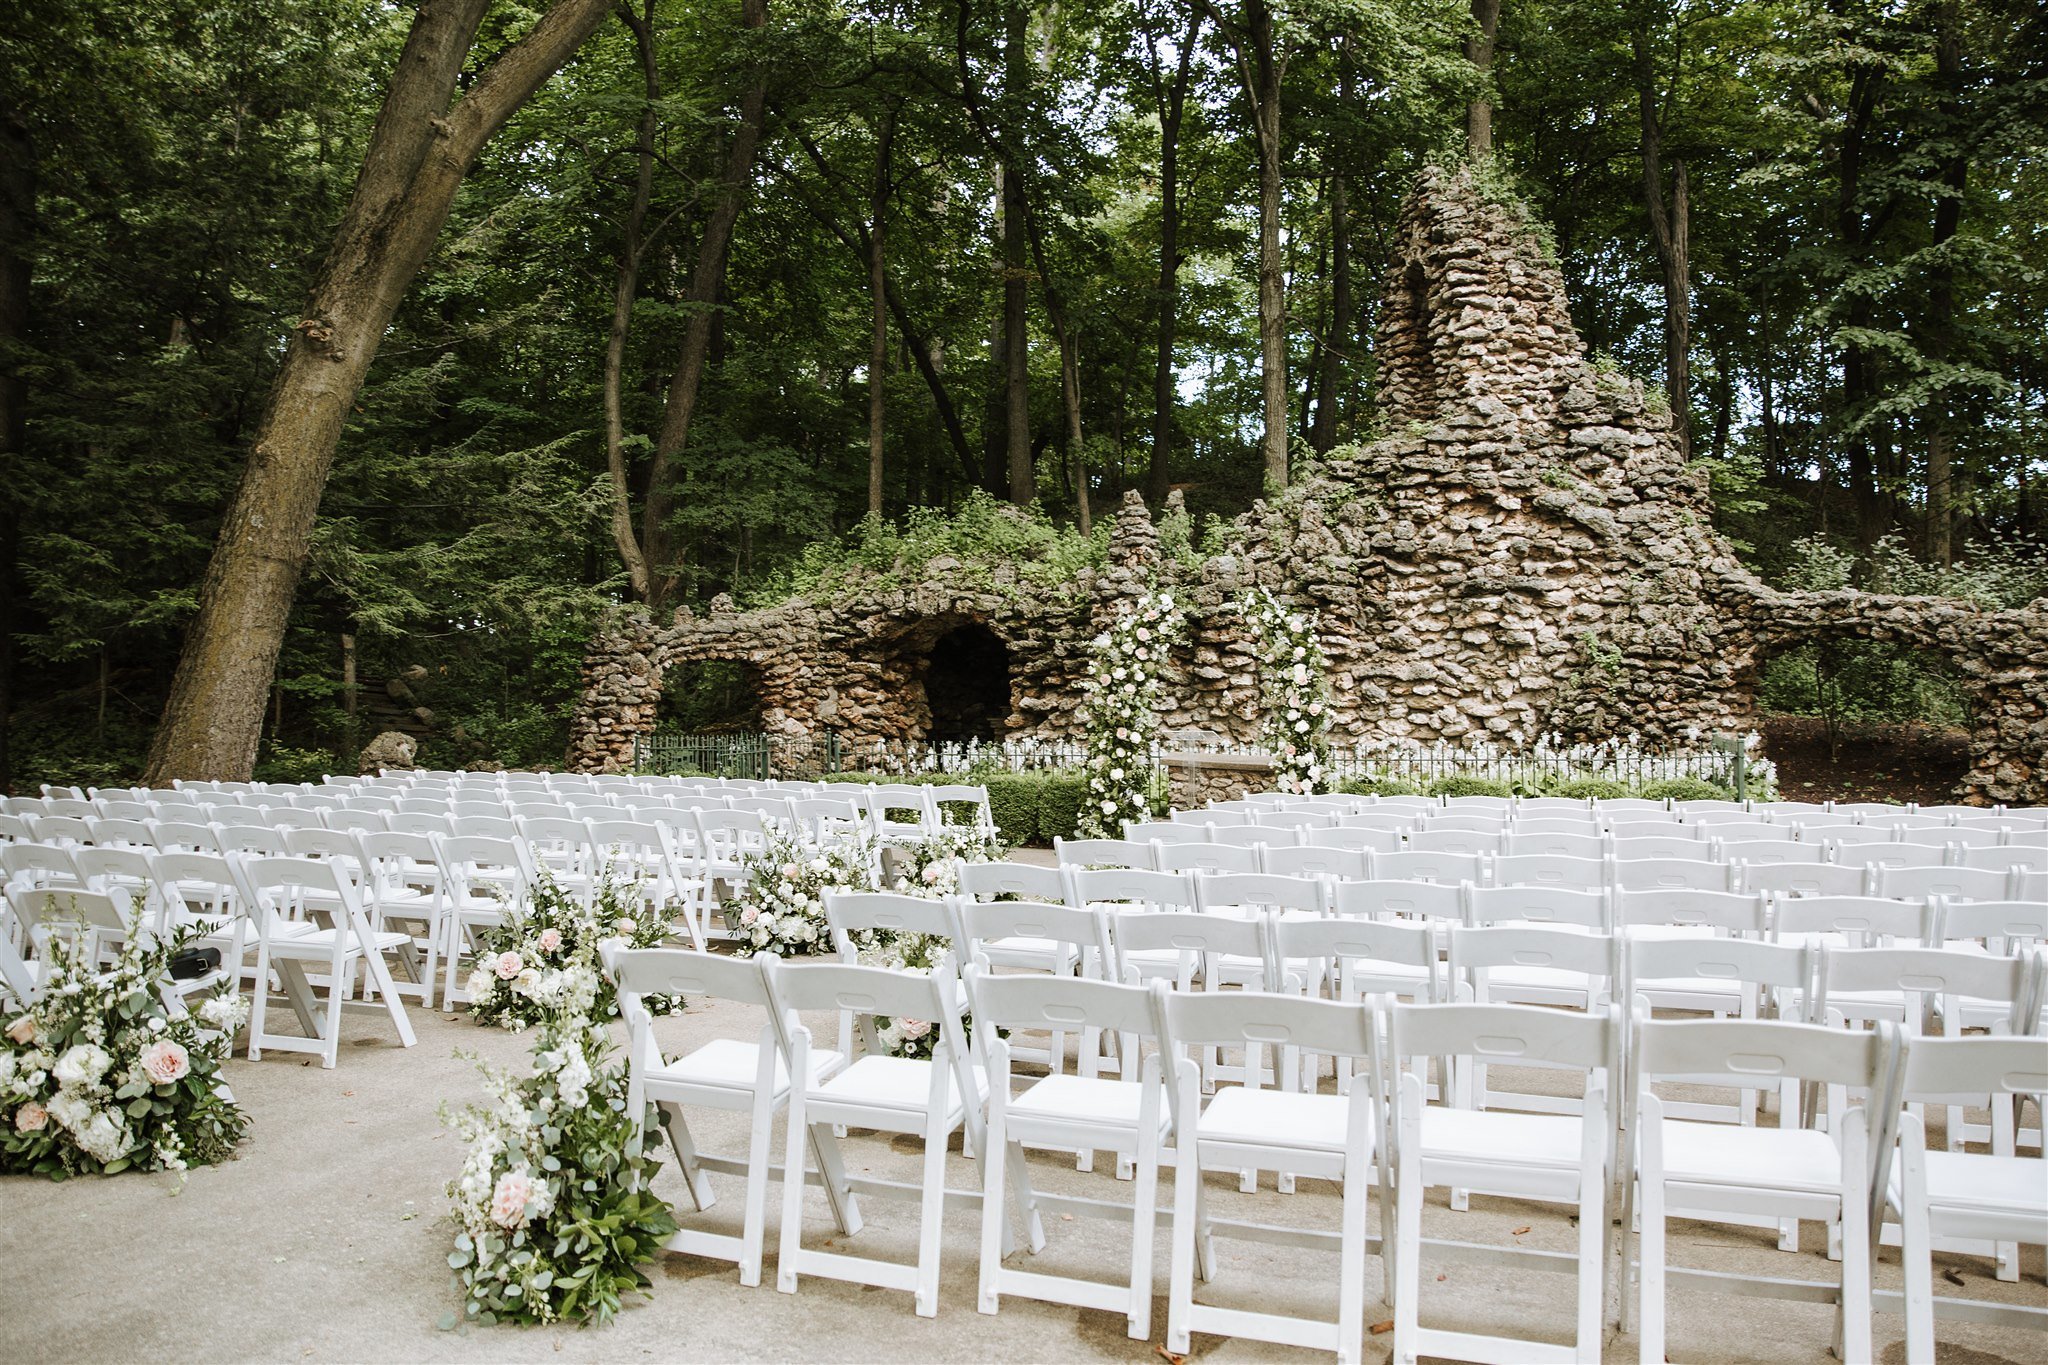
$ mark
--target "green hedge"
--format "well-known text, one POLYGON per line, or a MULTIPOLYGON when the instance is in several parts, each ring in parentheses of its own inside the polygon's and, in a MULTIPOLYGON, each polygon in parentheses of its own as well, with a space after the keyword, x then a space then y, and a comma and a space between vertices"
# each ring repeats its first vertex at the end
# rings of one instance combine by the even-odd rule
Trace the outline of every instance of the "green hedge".
POLYGON ((1001 838, 1013 846, 1032 843, 1049 844, 1054 837, 1073 838, 1086 788, 1085 777, 1077 771, 1058 770, 1016 773, 997 772, 984 775, 930 774, 896 775, 854 771, 826 774, 824 782, 866 784, 904 782, 930 785, 956 782, 982 785, 988 790, 991 811, 1001 838))
POLYGON ((1589 777, 1580 777, 1546 785, 1543 795, 1583 800, 1591 799, 1598 800, 1620 799, 1635 796, 1634 790, 1626 784, 1614 780, 1589 777))
POLYGON ((1071 839, 1076 836, 1081 809, 1087 793, 1086 776, 1078 771, 1059 770, 1046 773, 1043 778, 1042 795, 1038 819, 1038 838, 1049 845, 1054 838, 1071 839))
POLYGON ((1381 777, 1377 778, 1360 777, 1343 780, 1335 788, 1340 794, 1389 796, 1402 795, 1421 795, 1421 790, 1417 785, 1398 779, 1381 777))
POLYGON ((1042 776, 1035 773, 1000 773, 991 775, 983 782, 989 793, 991 811, 999 833, 1004 841, 1014 846, 1030 843, 1037 839, 1044 785, 1042 776))
POLYGON ((1423 794, 1434 797, 1471 797, 1475 796, 1506 797, 1513 794, 1509 785, 1505 782, 1465 775, 1452 775, 1439 778, 1431 782, 1423 794))
POLYGON ((1647 783, 1639 794, 1646 799, 1682 801, 1703 800, 1733 800, 1734 795, 1732 790, 1698 778, 1670 778, 1647 783))

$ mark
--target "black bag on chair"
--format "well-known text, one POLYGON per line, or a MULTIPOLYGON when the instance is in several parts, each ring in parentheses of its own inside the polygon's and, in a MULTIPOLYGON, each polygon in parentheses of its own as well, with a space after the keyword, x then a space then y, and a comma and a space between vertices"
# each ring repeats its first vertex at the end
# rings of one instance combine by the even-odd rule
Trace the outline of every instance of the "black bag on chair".
POLYGON ((181 950, 174 954, 170 963, 170 974, 174 980, 189 980, 200 979, 219 970, 222 962, 222 953, 217 947, 201 946, 181 950))

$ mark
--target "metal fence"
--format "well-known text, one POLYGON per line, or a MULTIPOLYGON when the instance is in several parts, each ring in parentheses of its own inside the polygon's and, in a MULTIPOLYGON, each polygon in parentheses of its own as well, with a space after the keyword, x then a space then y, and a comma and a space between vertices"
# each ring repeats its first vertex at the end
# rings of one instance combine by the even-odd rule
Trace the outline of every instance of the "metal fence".
POLYGON ((699 774, 756 779, 810 779, 832 772, 855 771, 897 774, 1026 771, 1079 766, 1085 759, 1085 748, 1077 742, 1030 740, 941 742, 848 739, 830 730, 807 737, 745 732, 691 734, 664 732, 636 737, 632 770, 645 775, 699 774))

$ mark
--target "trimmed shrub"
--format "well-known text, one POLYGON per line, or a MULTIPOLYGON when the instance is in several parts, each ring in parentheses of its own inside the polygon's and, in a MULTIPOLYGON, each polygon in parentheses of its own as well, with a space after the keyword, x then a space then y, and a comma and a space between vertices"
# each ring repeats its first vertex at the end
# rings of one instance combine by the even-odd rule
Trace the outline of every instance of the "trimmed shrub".
POLYGON ((990 808, 1002 840, 1014 846, 1028 844, 1039 837, 1040 814, 1045 784, 1041 775, 1034 773, 993 773, 983 781, 989 793, 990 808))
POLYGON ((1342 781, 1334 788, 1339 794, 1392 796, 1399 795, 1421 795, 1421 789, 1415 784, 1400 779, 1381 777, 1354 777, 1342 781))
POLYGON ((1082 806, 1087 797, 1087 778, 1078 771, 1060 770, 1047 773, 1042 777, 1042 793, 1038 811, 1037 836, 1041 843, 1050 843, 1053 838, 1073 839, 1076 835, 1082 806))
POLYGON ((1547 785, 1540 794, 1564 798, 1604 800, 1628 798, 1636 794, 1627 784, 1612 780, 1588 777, 1576 777, 1547 785))
POLYGON ((891 775, 861 771, 842 771, 824 774, 821 780, 828 783, 836 783, 870 785, 895 782, 902 780, 891 775))
POLYGON ((1733 790, 1698 778, 1670 778, 1647 783, 1638 794, 1647 799, 1681 801, 1706 800, 1734 800, 1733 790))
POLYGON ((1451 797, 1489 796, 1496 797, 1506 797, 1513 794, 1508 783, 1466 775, 1451 775, 1436 779, 1428 785, 1423 794, 1428 796, 1451 797))

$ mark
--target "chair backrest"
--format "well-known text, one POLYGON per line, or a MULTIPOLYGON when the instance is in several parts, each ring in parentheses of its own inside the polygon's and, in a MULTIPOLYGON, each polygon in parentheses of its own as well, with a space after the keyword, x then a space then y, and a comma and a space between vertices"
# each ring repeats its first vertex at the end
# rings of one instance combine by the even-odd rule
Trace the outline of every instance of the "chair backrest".
POLYGON ((1607 841, 1604 835, 1587 832, 1531 832, 1517 826, 1503 840, 1503 851, 1510 856, 1558 856, 1592 860, 1604 858, 1607 853, 1607 841))
POLYGON ((0 870, 4 870, 7 881, 22 884, 42 884, 51 883, 81 885, 82 880, 76 865, 74 849, 64 845, 32 843, 15 843, 0 846, 0 870))
POLYGON ((1677 938, 1627 939, 1622 946, 1626 978, 1631 984, 1644 981, 1664 982, 1690 980, 1728 984, 1742 984, 1775 990, 1804 991, 1810 988, 1815 951, 1803 945, 1723 937, 1687 937, 1677 938))
POLYGON ((1342 882, 1335 884, 1332 908, 1337 915, 1379 919, 1391 918, 1454 921, 1462 919, 1464 911, 1463 886, 1458 884, 1436 884, 1411 881, 1373 879, 1364 881, 1342 882))
POLYGON ((1820 864, 1826 860, 1826 850, 1823 844, 1798 842, 1788 839, 1746 838, 1725 840, 1715 839, 1710 846, 1714 860, 1723 862, 1740 861, 1749 865, 1764 865, 1790 863, 1801 864, 1820 864))
POLYGON ((1287 825, 1261 823, 1245 825, 1220 825, 1213 827, 1209 833, 1209 843, 1213 845, 1228 845, 1246 849, 1256 846, 1292 845, 1303 843, 1313 831, 1287 825))
POLYGON ((1638 1019, 1634 1028, 1633 1071, 1644 1085, 1659 1077, 1680 1077, 1700 1083, 1717 1083, 1706 1078, 1727 1078, 1719 1083, 1738 1088, 1755 1088, 1770 1079, 1813 1081, 1881 1095, 1889 1093, 1897 1041, 1896 1027, 1883 1020, 1871 1031, 1852 1031, 1796 1022, 1715 1019, 1676 1021, 1638 1019))
POLYGON ((450 836, 438 842, 442 870, 461 889, 479 883, 507 888, 520 899, 529 893, 535 878, 535 870, 525 844, 517 839, 466 834, 450 836))
POLYGON ((1225 954, 1267 961, 1264 920, 1181 912, 1151 912, 1139 910, 1118 912, 1111 918, 1112 938, 1119 957, 1138 951, 1174 950, 1206 954, 1225 954))
POLYGON ((1246 808, 1228 803, 1213 803, 1209 806, 1187 810, 1173 810, 1168 818, 1175 823, 1183 822, 1198 825, 1234 825, 1252 823, 1252 812, 1246 808))
POLYGON ((1255 873, 1261 865, 1261 847, 1252 845, 1235 845, 1216 843, 1161 844, 1156 851, 1159 870, 1166 872, 1193 872, 1207 874, 1236 873, 1255 873))
POLYGON ((1464 882, 1483 884, 1490 879, 1489 860, 1482 855, 1418 851, 1405 851, 1373 856, 1372 873, 1375 880, 1410 880, 1452 885, 1464 882))
POLYGON ((1447 808, 1444 812, 1426 815, 1420 828, 1422 832, 1457 831, 1499 835, 1508 827, 1510 816, 1508 812, 1499 810, 1483 813, 1447 808))
POLYGON ((1645 890, 1621 890, 1613 894, 1614 922, 1618 929, 1635 926, 1684 926, 1708 928, 1734 934, 1763 935, 1769 924, 1769 901, 1765 895, 1681 888, 1662 888, 1645 890))
POLYGON ((93 817, 74 815, 49 815, 28 817, 33 837, 41 842, 81 845, 92 842, 92 823, 98 817, 95 811, 93 817))
POLYGON ((2048 1093, 2048 1052, 2039 1038, 1981 1036, 1917 1037, 1907 1040, 1900 1099, 1938 1102, 1947 1099, 1980 1103, 1985 1095, 2040 1096, 2048 1093))
POLYGON ((1471 926, 1514 924, 1570 926, 1602 933, 1608 932, 1613 922, 1609 893, 1605 889, 1588 891, 1554 887, 1489 887, 1469 886, 1464 889, 1464 922, 1471 926))
POLYGON ((431 835, 389 830, 373 830, 360 833, 358 837, 359 846, 371 869, 379 874, 403 878, 408 860, 415 865, 433 865, 437 852, 436 838, 431 835))
POLYGON ((1106 839, 1084 839, 1068 840, 1055 836, 1054 841, 1056 861, 1061 865, 1082 868, 1107 867, 1158 870, 1158 844, 1106 839))
POLYGON ((232 865, 230 856, 216 853, 176 851, 155 853, 151 860, 152 874, 164 902, 175 910, 196 897, 217 909, 240 904, 244 886, 232 865))
POLYGON ((285 853, 290 856, 303 857, 340 858, 359 867, 362 857, 358 836, 353 833, 328 829, 323 826, 284 830, 285 853))
MULTIPOLYGON (((1729 891, 1735 889, 1733 865, 1708 861, 1701 857, 1688 858, 1674 857, 1630 858, 1619 856, 1609 865, 1616 889, 1632 890, 1670 888, 1729 891)), ((1707 849, 1702 845, 1699 852, 1704 853, 1707 849)))
POLYGON ((1607 824, 1606 831, 1611 838, 1619 840, 1647 840, 1678 841, 1688 844, 1704 845, 1704 831, 1702 827, 1686 825, 1671 821, 1614 820, 1607 824))
POLYGON ((1124 827, 1124 837, 1127 841, 1138 842, 1154 841, 1169 844, 1210 842, 1210 826, 1179 820, 1158 821, 1127 821, 1124 827))
POLYGON ((1262 811, 1257 814, 1255 824, 1271 829, 1289 829, 1300 831, 1334 826, 1337 816, 1335 812, 1303 809, 1262 811))
POLYGON ((1230 907, 1254 907, 1263 910, 1319 915, 1328 913, 1327 884, 1318 879, 1263 873, 1226 873, 1197 877, 1196 884, 1198 908, 1211 913, 1230 907))
POLYGON ((1090 979, 1029 974, 993 975, 971 966, 966 975, 966 988, 976 1024, 976 1038, 997 1036, 998 1030, 1077 1031, 1090 1026, 1142 1041, 1156 1038, 1156 1015, 1150 991, 1145 988, 1090 979))
POLYGON ((1737 887, 1744 892, 1758 892, 1781 896, 1859 896, 1868 894, 1874 882, 1873 874, 1863 867, 1845 867, 1832 864, 1764 864, 1752 866, 1737 859, 1733 864, 1737 887))
POLYGON ((1388 1051, 1393 1062, 1430 1057, 1474 1057, 1491 1064, 1530 1064, 1612 1072, 1619 1065, 1622 1029, 1615 1010, 1605 1008, 1582 1013, 1522 1005, 1479 1003, 1425 1004, 1393 1004, 1388 1011, 1388 1051))
POLYGON ((216 826, 201 823, 177 821, 153 821, 150 826, 153 843, 161 852, 189 851, 221 852, 216 826))
POLYGON ((2031 1001, 2031 959, 1924 947, 1843 949, 1824 946, 1819 949, 1818 984, 1809 1016, 1816 1022, 1824 1022, 1830 996, 1867 992, 1897 993, 1901 995, 1967 997, 1975 1001, 2004 1002, 2012 1008, 2007 1024, 2016 1032, 2025 1031, 2021 1011, 2031 1001))
POLYGON ((1580 816, 1591 818, 1592 806, 1589 799, 1553 797, 1524 797, 1517 801, 1515 809, 1518 817, 1535 815, 1543 817, 1558 816, 1580 816))
MULTIPOLYGON (((1351 916, 1334 916, 1317 919, 1288 919, 1276 916, 1268 924, 1275 968, 1283 969, 1289 961, 1320 960, 1336 962, 1341 968, 1370 962, 1396 965, 1421 973, 1420 996, 1433 1001, 1438 996, 1437 949, 1434 932, 1429 924, 1351 916)), ((1339 975, 1340 988, 1347 976, 1339 975)))
POLYGON ((1652 836, 1635 836, 1616 833, 1609 838, 1608 849, 1610 856, 1623 860, 1677 859, 1705 860, 1712 851, 1708 841, 1680 835, 1652 836))
MULTIPOLYGON (((1294 1047, 1311 1054, 1370 1059, 1374 1048, 1372 1013, 1359 1005, 1286 994, 1259 992, 1173 992, 1163 981, 1154 983, 1152 991, 1162 1049, 1175 1059, 1177 1073, 1185 1083, 1196 1076, 1185 1054, 1190 1047, 1244 1047, 1249 1057, 1265 1047, 1294 1047)), ((1261 1067, 1246 1066, 1247 1086, 1256 1086, 1261 1067)), ((1182 1085, 1175 1085, 1170 1092, 1179 1106, 1182 1085)))
POLYGON ((766 954, 757 958, 772 999, 780 1010, 803 1012, 839 1011, 871 1017, 909 1018, 937 1022, 941 1028, 941 1043, 959 1055, 958 1018, 952 1003, 953 974, 947 973, 924 974, 817 959, 791 963, 766 954))
POLYGON ((389 815, 389 828, 395 832, 399 832, 447 837, 454 834, 454 821, 445 813, 408 812, 400 810, 389 815))
POLYGON ((91 821, 91 843, 98 846, 122 846, 148 848, 154 848, 154 837, 146 820, 108 817, 91 821))
POLYGON ((1403 847, 1403 836, 1400 830, 1390 828, 1347 826, 1309 831, 1306 847, 1327 848, 1356 852, 1397 852, 1403 847))
POLYGON ((485 837, 513 841, 519 837, 517 822, 509 816, 500 814, 495 816, 454 814, 449 817, 450 828, 457 834, 485 837))
POLYGON ((1997 901, 2012 898, 2015 875, 2009 870, 1963 867, 1914 866, 1910 867, 1883 867, 1878 870, 1876 894, 1881 897, 1920 899, 1937 896, 1947 900, 1978 900, 1997 901))
POLYGON ((985 786, 974 784, 932 784, 926 788, 927 798, 939 824, 963 824, 974 829, 992 832, 995 827, 989 795, 985 786), (967 817, 964 822, 954 817, 964 813, 967 817), (959 807, 969 808, 963 812, 959 807))
POLYGON ((1193 911, 1198 903, 1190 874, 1123 868, 1076 868, 1068 869, 1068 903, 1083 907, 1098 903, 1125 903, 1157 908, 1193 911))
MULTIPOLYGON (((1319 877, 1337 880, 1362 880, 1370 874, 1370 860, 1367 852, 1348 848, 1321 846, 1269 847, 1263 851, 1261 867, 1264 872, 1291 877, 1319 877)), ((1334 833, 1355 833, 1355 831, 1326 831, 1334 833)))
POLYGON ((1439 829, 1434 821, 1429 828, 1411 833, 1407 836, 1408 851, 1419 853, 1446 853, 1460 855, 1496 855, 1502 851, 1505 837, 1497 830, 1482 832, 1457 829, 1439 829))
POLYGON ((1446 959, 1451 981, 1472 990, 1475 999, 1485 999, 1487 970, 1495 968, 1520 967, 1568 972, 1606 981, 1619 974, 1615 939, 1603 933, 1585 933, 1544 924, 1515 923, 1484 927, 1453 926, 1449 935, 1446 959))
POLYGON ((1580 813, 1572 815, 1537 815, 1517 818, 1506 826, 1506 832, 1511 835, 1538 835, 1565 834, 1597 837, 1601 832, 1600 824, 1589 809, 1581 807, 1580 813))
POLYGON ((622 996, 668 995, 686 999, 721 999, 767 1008, 771 1005, 760 958, 740 958, 681 948, 610 949, 604 959, 622 996))
POLYGON ((220 851, 255 856, 287 857, 284 830, 268 826, 246 825, 222 825, 215 828, 215 836, 220 851))
POLYGON ((1901 901, 1872 897, 1794 897, 1773 903, 1771 930, 1774 937, 1828 934, 1846 936, 1854 946, 1878 946, 1895 939, 1917 944, 1925 941, 1933 926, 1932 904, 1925 901, 1901 901))
POLYGON ((964 897, 980 900, 992 900, 1004 896, 1038 902, 1064 902, 1067 897, 1066 875, 1064 869, 1003 861, 999 862, 963 862, 959 867, 958 892, 964 897))
POLYGON ((1402 833, 1419 828, 1427 812, 1421 809, 1381 808, 1376 807, 1356 811, 1340 818, 1339 828, 1384 830, 1402 833))
POLYGON ((8 889, 5 896, 15 915, 35 939, 51 933, 66 935, 79 930, 92 934, 124 936, 134 931, 136 916, 133 900, 120 888, 93 890, 80 887, 16 886, 8 889))
POLYGON ((828 893, 823 897, 825 914, 842 957, 849 962, 857 958, 857 947, 851 935, 876 931, 900 934, 907 933, 941 937, 950 943, 957 929, 949 905, 943 901, 891 893, 828 893))
POLYGON ((153 886, 151 862, 152 851, 131 847, 88 847, 75 850, 75 865, 80 875, 88 884, 102 889, 107 886, 124 886, 139 896, 146 895, 153 886))
POLYGON ((2003 944, 2008 950, 2015 946, 2048 941, 2048 901, 1987 901, 1953 902, 1942 900, 1937 903, 1934 932, 1929 941, 1936 944, 1966 940, 1980 940, 2003 944))
POLYGON ((390 826, 387 814, 382 811, 351 806, 346 808, 331 809, 324 812, 322 818, 327 828, 334 831, 355 832, 375 832, 387 830, 390 826))
POLYGON ((1493 860, 1493 884, 1497 886, 1543 886, 1568 889, 1595 890, 1608 885, 1609 875, 1605 860, 1597 856, 1578 856, 1542 853, 1516 853, 1493 860))
POLYGON ((1100 912, 1058 903, 1035 901, 981 901, 959 900, 952 906, 959 934, 959 949, 963 961, 972 960, 978 944, 1019 937, 1095 949, 1106 962, 1109 946, 1105 922, 1100 912))

